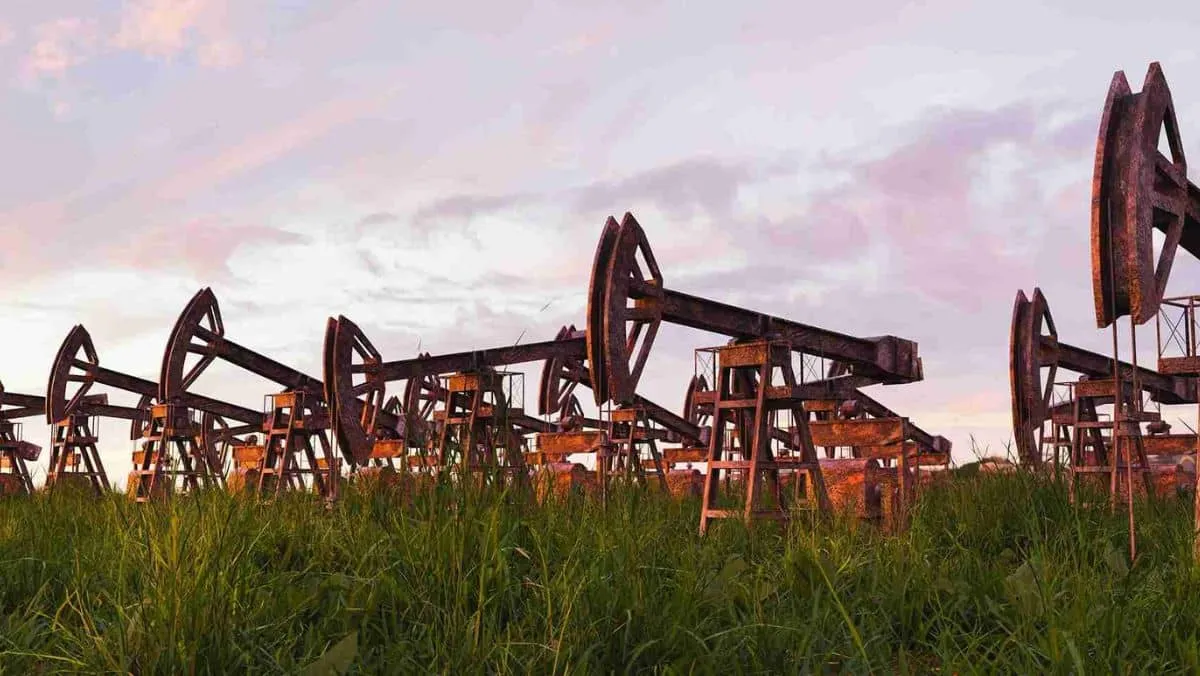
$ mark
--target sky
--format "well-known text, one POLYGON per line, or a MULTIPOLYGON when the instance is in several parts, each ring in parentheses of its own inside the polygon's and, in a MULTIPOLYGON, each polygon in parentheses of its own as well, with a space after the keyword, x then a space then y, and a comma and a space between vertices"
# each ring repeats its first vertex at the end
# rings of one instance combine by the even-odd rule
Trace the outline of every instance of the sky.
MULTIPOLYGON (((1185 148, 1194 150, 1200 130, 1199 4, 1182 2, 1147 13, 1113 2, 835 2, 682 3, 653 0, 462 2, 156 0, 4 2, 0 14, 0 307, 5 323, 0 376, 7 390, 43 394, 53 353, 73 324, 87 326, 105 367, 155 379, 170 327, 193 293, 210 285, 219 299, 229 339, 318 377, 325 318, 343 314, 355 320, 388 359, 549 339, 565 324, 582 325, 593 250, 606 217, 632 211, 645 229, 668 287, 854 335, 894 335, 918 341, 926 380, 911 385, 870 387, 869 393, 930 432, 952 439, 956 462, 1002 452, 1012 436, 1006 352, 1015 291, 1044 289, 1063 341, 1106 351, 1111 336, 1095 327, 1090 293, 1089 218, 1093 156, 1101 109, 1113 72, 1123 68, 1136 91, 1151 61, 1161 62, 1174 96, 1185 148)), ((693 350, 725 339, 679 327, 663 327, 642 380, 642 394, 677 410, 693 368, 693 350)), ((213 367, 195 389, 257 408, 272 386, 238 369, 213 367)), ((101 446, 110 477, 121 480, 130 465, 126 426, 106 422, 101 446)), ((1200 281, 1200 265, 1179 257, 1169 290, 1181 294, 1200 281)), ((531 367, 523 390, 533 410, 538 370, 531 367)), ((29 421, 23 434, 35 442, 49 436, 39 421, 29 421)), ((1153 362, 1153 327, 1140 342, 1145 363, 1153 362)))

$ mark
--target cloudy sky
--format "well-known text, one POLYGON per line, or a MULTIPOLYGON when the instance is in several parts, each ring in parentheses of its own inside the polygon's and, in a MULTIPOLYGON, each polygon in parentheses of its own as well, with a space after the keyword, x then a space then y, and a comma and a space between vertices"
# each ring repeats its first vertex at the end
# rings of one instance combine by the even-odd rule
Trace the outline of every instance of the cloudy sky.
MULTIPOLYGON (((1125 69, 1136 91, 1151 60, 1163 62, 1189 151, 1200 137, 1200 61, 1189 47, 1200 31, 1200 7, 1188 2, 1150 13, 1112 2, 907 3, 683 2, 459 2, 158 0, 4 2, 0 15, 0 310, 8 327, 0 354, 0 377, 9 390, 42 393, 53 352, 73 323, 86 325, 107 367, 154 379, 173 319, 196 289, 212 285, 220 300, 229 338, 318 376, 324 319, 341 312, 358 322, 389 359, 548 338, 564 323, 581 324, 592 252, 604 218, 631 210, 645 227, 669 287, 857 335, 893 334, 919 341, 927 380, 907 387, 871 387, 873 396, 955 442, 957 460, 971 460, 970 438, 996 452, 1011 438, 1007 368, 1008 327, 1016 289, 1044 288, 1065 341, 1100 349, 1109 343, 1093 322, 1087 240, 1092 159, 1101 106, 1114 70, 1125 69)), ((692 350, 722 339, 679 328, 663 330, 642 384, 645 395, 677 409, 692 368, 692 350)), ((268 385, 232 369, 212 369, 197 389, 257 408, 268 385)), ((110 475, 123 477, 129 461, 123 426, 109 426, 104 449, 110 475)), ((1172 291, 1200 279, 1193 261, 1180 260, 1172 291)), ((25 436, 41 440, 47 431, 34 421, 25 436)), ((532 409, 536 374, 524 386, 532 409)))

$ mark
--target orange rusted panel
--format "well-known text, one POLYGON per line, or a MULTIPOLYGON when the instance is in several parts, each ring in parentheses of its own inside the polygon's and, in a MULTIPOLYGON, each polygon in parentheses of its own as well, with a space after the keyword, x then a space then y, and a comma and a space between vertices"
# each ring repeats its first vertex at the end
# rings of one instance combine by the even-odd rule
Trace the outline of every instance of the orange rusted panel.
POLYGON ((502 378, 501 374, 485 371, 476 373, 457 373, 447 377, 447 389, 452 392, 459 392, 494 389, 500 385, 502 378))
POLYGON ((544 503, 550 496, 557 500, 563 500, 573 493, 580 492, 587 494, 594 494, 598 488, 597 480, 594 472, 589 472, 581 463, 555 462, 544 464, 535 479, 535 493, 538 503, 544 503))
MULTIPOLYGON (((1181 474, 1185 480, 1184 485, 1190 487, 1194 486, 1194 475, 1189 476, 1174 463, 1150 464, 1151 485, 1157 497, 1170 497, 1176 495, 1180 487, 1181 474), (1186 479, 1192 480, 1187 483, 1186 479)), ((1109 473, 1097 473, 1080 475, 1082 482, 1091 484, 1104 491, 1108 492, 1110 477, 1109 473)), ((1128 491, 1126 475, 1122 472, 1118 478, 1116 497, 1118 503, 1127 500, 1128 491)), ((1135 471, 1133 478, 1134 496, 1145 496, 1145 490, 1140 471, 1135 471)))
POLYGON ((667 488, 671 495, 677 498, 701 497, 703 493, 703 476, 699 470, 669 470, 666 477, 667 488))
POLYGON ((700 448, 670 448, 663 451, 663 458, 665 462, 669 464, 689 462, 695 463, 708 461, 708 449, 700 448))
POLYGON ((876 418, 867 419, 824 421, 808 422, 814 446, 848 446, 852 447, 873 446, 883 446, 897 444, 904 440, 907 418, 876 418))
POLYGON ((1074 389, 1075 397, 1080 398, 1111 397, 1114 395, 1114 383, 1112 379, 1104 378, 1106 379, 1081 379, 1075 384, 1074 389))
POLYGON ((722 347, 718 350, 719 364, 723 368, 753 366, 762 364, 770 358, 769 344, 763 341, 756 341, 749 343, 722 347))
POLYGON ((767 387, 766 398, 775 400, 782 399, 792 399, 796 397, 796 388, 786 385, 776 385, 767 387))
POLYGON ((232 453, 235 465, 239 467, 252 467, 256 466, 262 462, 265 456, 265 446, 261 445, 240 445, 232 447, 232 453))
POLYGON ((642 411, 634 406, 629 408, 621 408, 615 409, 610 412, 611 421, 616 422, 628 423, 637 422, 638 418, 642 411))
POLYGON ((898 458, 901 454, 902 450, 906 457, 911 457, 916 455, 920 452, 920 448, 915 442, 907 441, 902 444, 861 446, 857 448, 860 457, 885 459, 898 458))
POLYGON ((549 456, 562 456, 574 453, 588 453, 593 452, 601 445, 607 442, 607 434, 602 431, 576 431, 574 432, 562 432, 540 433, 536 435, 536 443, 538 451, 549 456))
POLYGON ((273 406, 277 408, 285 408, 292 409, 296 407, 297 401, 297 394, 293 391, 287 391, 272 395, 271 396, 271 401, 273 406))
POLYGON ((373 459, 382 459, 403 457, 406 453, 406 446, 404 440, 376 440, 373 445, 369 457, 373 459))
POLYGON ((238 467, 231 472, 226 478, 226 488, 229 493, 236 494, 246 492, 252 492, 257 490, 260 474, 258 469, 251 467, 238 467))
POLYGON ((950 459, 949 454, 941 453, 917 453, 909 458, 910 463, 915 462, 915 464, 923 467, 928 466, 945 466, 949 464, 950 459))
POLYGON ((861 518, 876 518, 879 512, 878 493, 873 472, 879 466, 878 461, 864 458, 851 458, 847 459, 820 459, 821 471, 830 500, 835 511, 853 514, 861 518))
POLYGON ((1197 436, 1193 434, 1165 434, 1163 435, 1146 435, 1141 438, 1146 454, 1151 455, 1182 455, 1196 452, 1197 436))
POLYGON ((841 400, 835 399, 821 399, 817 400, 807 400, 803 402, 803 409, 808 412, 829 412, 836 411, 841 404, 841 400))
POLYGON ((1200 375, 1200 356, 1185 356, 1181 357, 1160 357, 1158 361, 1158 369, 1160 373, 1171 375, 1184 375, 1191 376, 1200 375))

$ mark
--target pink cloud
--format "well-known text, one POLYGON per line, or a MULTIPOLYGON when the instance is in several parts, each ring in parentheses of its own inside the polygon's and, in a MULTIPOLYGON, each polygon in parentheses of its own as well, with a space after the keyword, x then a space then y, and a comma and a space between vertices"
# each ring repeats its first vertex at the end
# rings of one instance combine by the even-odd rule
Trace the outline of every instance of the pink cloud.
POLYGON ((830 162, 831 167, 850 173, 849 182, 818 195, 807 217, 815 219, 808 227, 831 234, 846 231, 840 243, 845 246, 865 234, 853 226, 864 225, 868 236, 885 238, 895 277, 933 299, 967 311, 978 311, 1009 294, 1017 279, 1034 279, 1033 259, 1025 255, 1029 243, 1021 240, 1032 222, 1066 218, 1086 208, 1075 188, 1047 196, 1037 182, 1026 179, 1028 171, 1078 166, 1090 175, 1085 137, 1065 137, 1060 131, 1045 133, 1038 126, 1040 111, 1026 104, 994 111, 958 111, 935 115, 923 121, 912 138, 882 157, 858 162, 830 162), (1017 148, 1021 166, 1003 177, 1013 194, 998 207, 978 203, 973 194, 986 178, 990 149, 1011 145, 1017 148), (1053 142, 1043 144, 1048 135, 1053 142))
POLYGON ((179 224, 166 224, 140 231, 104 251, 106 261, 141 268, 163 268, 181 265, 203 279, 211 280, 213 276, 227 274, 227 263, 232 254, 244 245, 270 243, 292 243, 302 239, 296 235, 271 228, 251 225, 232 226, 205 219, 196 219, 179 224))
POLYGON ((227 16, 230 8, 226 0, 139 0, 127 6, 120 19, 120 27, 111 42, 116 48, 138 52, 148 57, 170 60, 187 51, 194 51, 197 64, 209 68, 228 68, 241 63, 244 53, 243 45, 234 38, 227 16))
POLYGON ((66 17, 39 24, 33 28, 34 43, 23 64, 23 71, 26 78, 35 79, 43 76, 60 77, 70 69, 85 62, 94 54, 98 33, 97 26, 93 20, 76 17, 66 17))
POLYGON ((611 24, 602 24, 592 26, 582 32, 575 34, 566 40, 551 47, 549 51, 550 55, 574 56, 611 42, 615 32, 615 27, 611 24))
POLYGON ((25 275, 36 271, 41 267, 42 259, 29 256, 30 252, 44 247, 43 235, 47 226, 55 227, 64 220, 65 208, 61 202, 45 201, 24 205, 0 214, 0 259, 0 267, 7 276, 16 277, 25 275))
POLYGON ((250 138, 239 144, 226 149, 194 166, 186 168, 153 185, 147 197, 171 200, 181 200, 218 185, 237 176, 254 170, 284 156, 331 131, 365 114, 380 102, 376 97, 367 99, 335 100, 307 112, 266 132, 250 138))
POLYGON ((221 3, 210 0, 140 0, 127 5, 121 19, 120 27, 112 42, 118 47, 140 52, 151 57, 171 58, 188 47, 191 33, 196 30, 207 13, 212 12, 221 3))

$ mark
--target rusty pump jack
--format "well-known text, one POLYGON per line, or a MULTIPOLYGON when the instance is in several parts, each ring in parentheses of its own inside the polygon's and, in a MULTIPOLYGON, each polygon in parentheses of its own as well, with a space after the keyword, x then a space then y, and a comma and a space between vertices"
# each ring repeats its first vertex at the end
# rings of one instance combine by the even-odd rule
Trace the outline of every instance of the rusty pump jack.
MULTIPOLYGON (((1050 457, 1058 465, 1064 464, 1060 456, 1067 448, 1072 490, 1080 474, 1113 473, 1115 461, 1109 454, 1110 437, 1103 434, 1098 408, 1114 403, 1114 364, 1110 357, 1060 341, 1046 298, 1040 288, 1035 288, 1031 299, 1019 290, 1014 305, 1010 339, 1010 378, 1015 442, 1021 464, 1039 466, 1046 460, 1046 447, 1052 447, 1050 457), (1076 381, 1058 381, 1060 369, 1081 375, 1076 381), (1056 398, 1055 385, 1069 387, 1069 396, 1056 398)), ((1197 403, 1197 383, 1187 378, 1163 373, 1118 360, 1116 372, 1120 382, 1138 382, 1138 398, 1144 392, 1155 403, 1171 405, 1197 403)), ((1194 447, 1195 435, 1154 434, 1140 439, 1146 455, 1173 455, 1194 447)))
POLYGON ((98 496, 109 490, 109 482, 98 453, 96 419, 102 417, 130 420, 134 424, 145 417, 142 408, 108 405, 107 394, 88 394, 95 383, 117 386, 126 376, 100 366, 97 354, 89 334, 82 325, 76 325, 68 333, 57 353, 49 375, 44 407, 47 422, 52 428, 52 442, 46 488, 52 492, 59 483, 87 483, 98 496), (79 383, 73 391, 69 391, 71 383, 79 383))
POLYGON ((225 337, 225 329, 215 294, 207 287, 195 294, 181 313, 170 334, 163 359, 157 396, 160 402, 169 407, 190 407, 236 419, 202 401, 196 401, 188 389, 210 364, 219 359, 274 382, 285 389, 270 396, 267 414, 257 414, 265 437, 258 479, 260 495, 272 490, 277 496, 285 487, 304 488, 304 476, 310 476, 315 491, 327 500, 336 499, 340 482, 340 461, 335 456, 327 435, 330 423, 321 381, 242 346, 225 337), (199 355, 199 360, 189 365, 189 355, 199 355))
MULTIPOLYGON (((1175 256, 1180 248, 1200 259, 1200 189, 1188 179, 1186 162, 1173 100, 1160 64, 1151 62, 1141 92, 1133 93, 1123 72, 1115 73, 1107 94, 1098 137, 1092 199, 1092 255, 1093 291, 1098 328, 1112 326, 1115 362, 1117 320, 1129 316, 1132 349, 1136 360, 1136 327, 1156 317, 1158 365, 1159 372, 1189 379, 1194 383, 1200 376, 1200 355, 1197 351, 1195 307, 1200 301, 1196 294, 1165 299, 1167 284, 1175 256), (1165 236, 1156 261, 1153 250, 1153 234, 1156 229, 1165 236), (1164 134, 1168 155, 1158 150, 1164 134)), ((1136 408, 1127 413, 1118 408, 1114 417, 1114 440, 1120 442, 1127 436, 1135 449, 1141 435, 1130 433, 1141 419, 1136 408), (1129 424, 1118 427, 1128 417, 1129 424)), ((1135 543, 1132 510, 1130 514, 1131 557, 1135 543)), ((1200 500, 1196 500, 1197 531, 1200 535, 1200 500)), ((1124 389, 1138 390, 1135 370, 1133 382, 1124 389)), ((1200 558, 1200 538, 1198 534, 1196 555, 1200 558)))
POLYGON ((804 399, 829 398, 828 392, 814 397, 797 382, 791 364, 791 351, 799 352, 844 363, 850 371, 843 382, 855 388, 875 383, 900 384, 923 379, 916 343, 892 336, 858 338, 671 290, 665 284, 641 225, 627 212, 620 223, 609 217, 597 248, 588 300, 588 360, 597 386, 592 388, 598 404, 610 399, 619 403, 631 400, 659 326, 664 321, 735 338, 735 343, 720 349, 704 499, 700 529, 703 534, 713 519, 730 517, 787 519, 788 507, 781 501, 773 511, 756 508, 757 489, 764 476, 777 485, 780 470, 795 472, 807 480, 806 497, 818 510, 827 511, 829 504, 807 421, 801 411, 804 399), (770 431, 772 411, 792 410, 796 428, 793 443, 799 450, 797 462, 777 462, 772 452, 770 431), (748 458, 741 460, 723 459, 725 427, 735 424, 738 410, 752 420, 748 458), (721 472, 732 470, 748 473, 747 489, 741 510, 717 507, 721 472), (732 386, 735 378, 748 377, 753 391, 735 393, 732 386), (774 385, 777 372, 783 382, 774 385))

